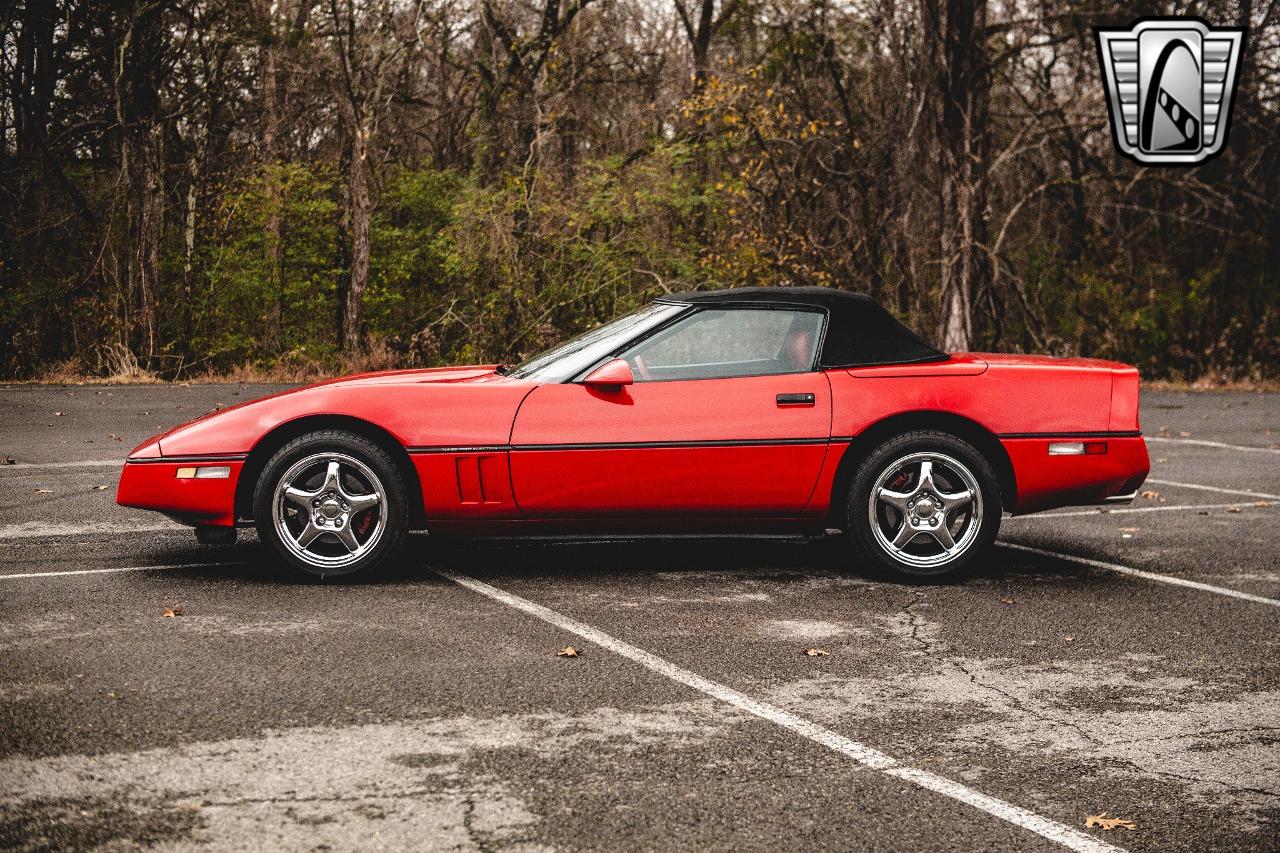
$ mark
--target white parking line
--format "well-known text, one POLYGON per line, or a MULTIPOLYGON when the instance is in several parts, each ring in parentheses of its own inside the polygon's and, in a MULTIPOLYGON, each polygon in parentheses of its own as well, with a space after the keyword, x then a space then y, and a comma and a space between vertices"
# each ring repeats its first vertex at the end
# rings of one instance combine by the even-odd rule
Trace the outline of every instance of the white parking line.
POLYGON ((1194 445, 1248 452, 1255 452, 1280 454, 1280 448, 1237 445, 1209 440, 1176 438, 1160 436, 1144 436, 1146 441, 1151 442, 1194 445))
POLYGON ((123 467, 125 459, 112 459, 110 460, 94 460, 39 463, 35 462, 29 463, 21 462, 0 466, 0 472, 8 470, 22 470, 26 471, 44 469, 99 467, 123 467))
POLYGON ((1280 607, 1280 600, 1182 578, 1150 572, 1103 561, 1090 559, 1019 544, 1001 541, 1000 546, 1029 553, 1077 563, 1126 575, 1168 584, 1185 587, 1271 606, 1280 607))
POLYGON ((1124 514, 1175 511, 1224 509, 1239 508, 1262 508, 1269 507, 1270 503, 1262 502, 1229 503, 1200 505, 1165 505, 1138 507, 1108 508, 1104 510, 1094 509, 1034 513, 1026 515, 1007 517, 1005 521, 1035 520, 1053 518, 1082 516, 1105 517, 1112 515, 1124 514))
POLYGON ((890 755, 845 737, 818 724, 687 670, 665 659, 623 641, 587 624, 468 576, 447 570, 436 570, 439 574, 475 592, 532 616, 642 665, 656 673, 791 731, 852 759, 860 765, 954 799, 1071 849, 1079 851, 1115 851, 1119 849, 1085 833, 931 772, 902 764, 890 755))
POLYGON ((1280 500, 1280 495, 1257 492, 1247 490, 1226 488, 1189 483, 1148 478, 1144 483, 1159 485, 1185 488, 1225 494, 1238 495, 1267 500, 1280 500))
POLYGON ((223 562, 219 563, 198 563, 108 568, 9 574, 0 574, 0 581, 35 578, 134 572, 151 571, 163 571, 187 568, 213 568, 244 564, 237 562, 223 562))

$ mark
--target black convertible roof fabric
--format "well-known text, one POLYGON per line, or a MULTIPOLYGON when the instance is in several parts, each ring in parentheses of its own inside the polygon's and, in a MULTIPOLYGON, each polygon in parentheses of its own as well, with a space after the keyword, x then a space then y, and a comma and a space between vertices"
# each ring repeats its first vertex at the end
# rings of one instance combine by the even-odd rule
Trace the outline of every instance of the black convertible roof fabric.
POLYGON ((829 316, 820 361, 820 367, 828 368, 926 362, 946 360, 949 356, 927 344, 867 295, 818 287, 776 288, 743 288, 679 293, 659 297, 659 302, 706 306, 725 305, 797 305, 824 309, 829 316))

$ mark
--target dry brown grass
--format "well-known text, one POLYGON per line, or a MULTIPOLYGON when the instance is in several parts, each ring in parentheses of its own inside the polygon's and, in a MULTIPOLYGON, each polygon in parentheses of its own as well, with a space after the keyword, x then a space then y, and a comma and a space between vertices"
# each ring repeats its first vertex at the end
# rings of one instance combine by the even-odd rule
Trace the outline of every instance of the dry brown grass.
POLYGON ((35 382, 57 384, 152 384, 162 381, 158 376, 142 367, 135 355, 125 345, 109 343, 96 348, 94 355, 95 364, 89 365, 79 358, 75 358, 55 364, 37 376, 35 382))
POLYGON ((51 366, 23 384, 70 384, 81 385, 181 383, 194 384, 298 384, 314 382, 338 376, 409 367, 383 341, 375 340, 362 353, 324 358, 313 357, 301 349, 289 352, 272 364, 246 363, 224 371, 182 371, 171 377, 163 377, 142 368, 137 359, 127 348, 113 344, 100 348, 93 366, 80 359, 71 359, 51 366))
POLYGON ((1142 381, 1143 390, 1166 391, 1217 392, 1246 392, 1269 393, 1280 392, 1280 379, 1225 379, 1218 377, 1203 377, 1194 381, 1178 380, 1162 380, 1142 381))

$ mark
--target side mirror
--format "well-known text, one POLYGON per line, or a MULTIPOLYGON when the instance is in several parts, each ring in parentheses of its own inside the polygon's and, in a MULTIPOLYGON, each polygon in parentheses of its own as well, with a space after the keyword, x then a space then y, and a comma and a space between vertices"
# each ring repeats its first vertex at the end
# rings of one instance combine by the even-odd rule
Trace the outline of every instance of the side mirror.
POLYGON ((634 378, 628 362, 621 358, 615 358, 598 367, 583 379, 583 384, 588 387, 604 390, 619 390, 624 386, 633 384, 634 378))

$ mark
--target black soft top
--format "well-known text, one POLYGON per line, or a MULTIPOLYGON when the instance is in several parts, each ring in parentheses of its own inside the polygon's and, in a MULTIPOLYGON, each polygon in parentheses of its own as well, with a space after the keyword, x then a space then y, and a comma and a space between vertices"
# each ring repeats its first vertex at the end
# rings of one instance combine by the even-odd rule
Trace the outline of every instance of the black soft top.
POLYGON ((825 310, 829 318, 818 366, 825 368, 926 362, 946 360, 949 356, 927 344, 867 295, 819 287, 779 287, 775 288, 742 288, 678 293, 659 297, 658 302, 708 306, 735 305, 768 305, 816 307, 825 310))

